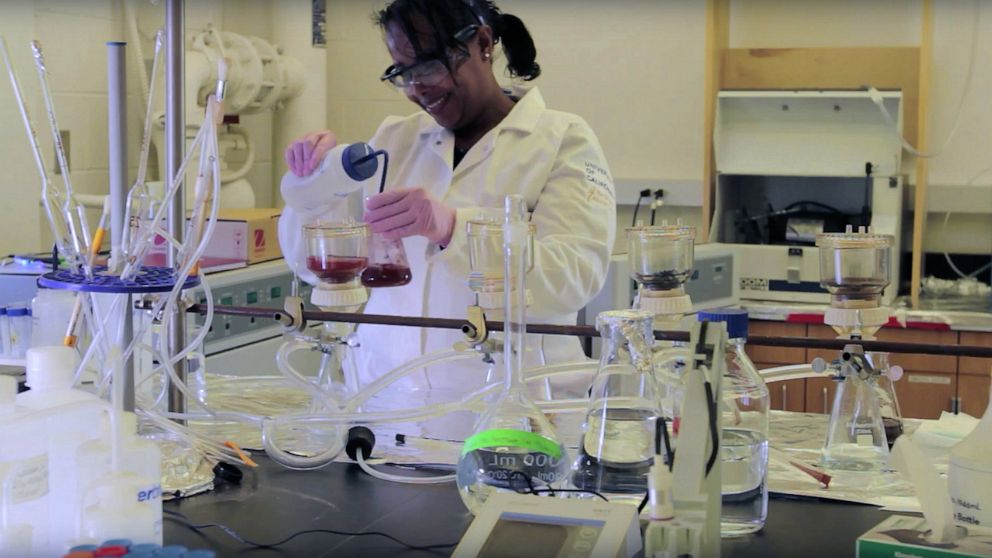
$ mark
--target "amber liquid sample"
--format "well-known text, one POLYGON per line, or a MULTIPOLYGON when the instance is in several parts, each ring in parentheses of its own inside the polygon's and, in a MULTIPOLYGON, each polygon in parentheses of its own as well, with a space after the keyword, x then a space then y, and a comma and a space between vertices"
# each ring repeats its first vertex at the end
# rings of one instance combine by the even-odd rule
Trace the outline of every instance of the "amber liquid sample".
POLYGON ((395 264, 371 264, 361 273, 361 281, 364 286, 372 288, 383 287, 394 287, 408 284, 412 278, 412 274, 409 267, 395 264))
POLYGON ((368 265, 368 258, 364 257, 314 256, 307 256, 307 268, 312 272, 322 281, 335 284, 346 283, 357 278, 361 272, 368 265))

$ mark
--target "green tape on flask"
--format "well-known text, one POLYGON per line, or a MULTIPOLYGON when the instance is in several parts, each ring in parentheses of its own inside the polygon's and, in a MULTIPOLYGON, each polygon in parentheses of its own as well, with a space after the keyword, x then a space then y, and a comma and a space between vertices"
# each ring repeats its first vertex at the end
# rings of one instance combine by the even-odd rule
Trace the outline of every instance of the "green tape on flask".
POLYGON ((493 429, 480 432, 466 439, 461 453, 464 455, 472 451, 479 449, 499 447, 509 447, 520 448, 545 454, 556 459, 561 458, 562 454, 559 444, 535 433, 511 429, 493 429))

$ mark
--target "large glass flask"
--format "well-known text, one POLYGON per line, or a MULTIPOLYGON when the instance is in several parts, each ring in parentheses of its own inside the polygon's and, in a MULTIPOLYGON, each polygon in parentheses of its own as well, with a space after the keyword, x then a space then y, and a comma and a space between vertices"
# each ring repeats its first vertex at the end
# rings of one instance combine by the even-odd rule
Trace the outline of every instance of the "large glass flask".
POLYGON ((594 491, 604 495, 612 502, 639 504, 647 489, 647 477, 655 452, 654 444, 656 423, 661 416, 657 386, 652 369, 653 317, 649 312, 637 310, 620 310, 600 313, 596 321, 603 343, 599 369, 593 381, 578 455, 572 467, 571 483, 578 489, 594 491))
POLYGON ((721 385, 722 405, 720 414, 722 426, 721 455, 722 504, 721 513, 721 536, 735 536, 756 532, 762 528, 766 520, 768 499, 767 480, 769 416, 770 403, 769 390, 744 350, 748 333, 748 311, 728 309, 697 314, 700 321, 725 322, 728 333, 728 342, 725 346, 725 369, 721 385))
POLYGON ((525 348, 526 319, 525 312, 525 270, 528 257, 528 227, 525 221, 525 208, 521 196, 508 196, 506 200, 506 221, 503 231, 505 317, 503 322, 506 334, 504 349, 505 388, 480 418, 473 435, 466 438, 457 467, 457 484, 461 498, 472 513, 477 513, 490 494, 499 491, 526 492, 536 493, 551 488, 558 488, 567 473, 568 454, 558 439, 556 430, 527 394, 523 376, 523 356, 525 348))
POLYGON ((827 435, 822 454, 822 462, 828 468, 853 471, 877 471, 884 468, 888 459, 889 451, 876 385, 877 372, 859 345, 847 345, 844 350, 839 363, 838 384, 828 425, 827 435))
POLYGON ((373 234, 370 241, 370 253, 368 265, 361 274, 361 281, 364 286, 371 288, 404 286, 412 280, 412 274, 402 239, 388 240, 380 234, 373 234))

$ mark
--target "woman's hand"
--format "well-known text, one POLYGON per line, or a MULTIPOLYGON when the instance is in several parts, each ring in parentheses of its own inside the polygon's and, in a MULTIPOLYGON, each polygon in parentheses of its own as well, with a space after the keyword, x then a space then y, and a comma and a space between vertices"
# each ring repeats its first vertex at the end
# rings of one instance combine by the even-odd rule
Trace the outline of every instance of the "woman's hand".
POLYGON ((416 235, 421 235, 442 246, 447 246, 451 239, 456 219, 456 210, 436 199, 423 188, 394 189, 371 197, 366 202, 366 209, 364 219, 373 233, 381 233, 387 239, 396 239, 416 235))
POLYGON ((290 171, 300 177, 308 176, 318 167, 326 154, 338 144, 335 134, 329 130, 323 130, 309 133, 294 141, 287 147, 284 156, 290 171))

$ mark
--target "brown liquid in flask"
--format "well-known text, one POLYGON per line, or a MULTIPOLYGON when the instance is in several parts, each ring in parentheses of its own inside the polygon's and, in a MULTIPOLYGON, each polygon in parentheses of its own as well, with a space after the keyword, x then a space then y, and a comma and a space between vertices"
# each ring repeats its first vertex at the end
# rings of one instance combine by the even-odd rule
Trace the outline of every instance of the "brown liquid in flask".
POLYGON ((369 264, 361 274, 361 281, 363 285, 370 288, 403 286, 409 283, 413 276, 407 258, 404 246, 401 240, 387 240, 378 234, 374 234, 371 239, 369 264))

